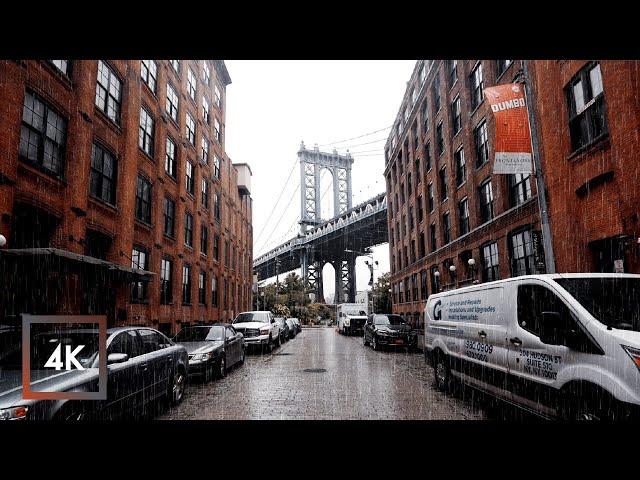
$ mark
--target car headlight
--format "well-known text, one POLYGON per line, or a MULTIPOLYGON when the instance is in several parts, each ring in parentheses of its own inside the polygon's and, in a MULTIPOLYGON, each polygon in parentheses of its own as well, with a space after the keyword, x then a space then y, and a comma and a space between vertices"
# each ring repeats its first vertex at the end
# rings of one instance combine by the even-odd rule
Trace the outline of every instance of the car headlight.
POLYGON ((640 349, 638 349, 631 347, 623 345, 621 345, 622 347, 631 358, 634 363, 639 370, 640 368, 640 349))
POLYGON ((23 419, 27 417, 28 407, 18 406, 20 407, 15 407, 4 409, 0 409, 0 420, 12 420, 23 419))
POLYGON ((264 328, 262 328, 260 329, 260 333, 261 335, 265 335, 269 334, 270 328, 268 327, 264 328))
POLYGON ((212 357, 213 353, 214 352, 206 352, 208 353, 203 353, 194 355, 193 360, 196 361, 206 361, 210 359, 212 357))

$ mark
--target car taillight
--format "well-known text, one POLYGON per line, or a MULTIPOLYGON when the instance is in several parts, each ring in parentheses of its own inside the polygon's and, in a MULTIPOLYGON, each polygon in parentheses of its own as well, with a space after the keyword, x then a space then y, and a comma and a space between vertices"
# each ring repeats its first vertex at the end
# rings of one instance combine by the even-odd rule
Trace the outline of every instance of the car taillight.
POLYGON ((622 347, 631 358, 634 363, 639 370, 640 368, 640 349, 638 349, 631 347, 623 345, 621 345, 622 347))

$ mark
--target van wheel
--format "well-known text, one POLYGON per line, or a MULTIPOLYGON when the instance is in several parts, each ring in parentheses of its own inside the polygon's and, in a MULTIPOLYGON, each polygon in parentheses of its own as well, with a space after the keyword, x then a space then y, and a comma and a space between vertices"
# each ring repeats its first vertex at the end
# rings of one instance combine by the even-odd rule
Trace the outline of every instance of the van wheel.
POLYGON ((437 389, 444 392, 448 391, 451 383, 450 370, 446 356, 443 354, 438 354, 435 361, 434 368, 434 374, 435 384, 437 389))
POLYGON ((600 421, 613 421, 619 418, 618 413, 615 408, 615 403, 608 393, 589 388, 574 387, 569 392, 565 392, 561 400, 561 408, 560 415, 563 420, 571 422, 600 421))

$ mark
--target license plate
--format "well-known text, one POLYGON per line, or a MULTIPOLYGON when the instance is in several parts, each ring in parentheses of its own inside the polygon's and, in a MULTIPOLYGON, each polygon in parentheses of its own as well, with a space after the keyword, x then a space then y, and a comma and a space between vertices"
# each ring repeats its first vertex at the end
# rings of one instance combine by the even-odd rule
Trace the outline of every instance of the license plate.
POLYGON ((404 343, 402 339, 397 339, 399 340, 395 340, 394 343, 397 344, 402 344, 404 343))

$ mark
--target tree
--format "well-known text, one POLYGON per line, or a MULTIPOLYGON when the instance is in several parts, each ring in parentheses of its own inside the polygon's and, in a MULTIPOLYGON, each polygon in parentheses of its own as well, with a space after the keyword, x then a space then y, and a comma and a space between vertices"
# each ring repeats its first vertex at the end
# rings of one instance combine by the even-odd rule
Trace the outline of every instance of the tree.
POLYGON ((374 312, 385 313, 390 313, 392 309, 391 295, 390 290, 391 286, 390 279, 390 271, 378 277, 372 291, 374 307, 374 312))
POLYGON ((277 317, 283 317, 287 318, 292 316, 289 309, 286 305, 280 304, 276 304, 272 310, 272 313, 277 317))

